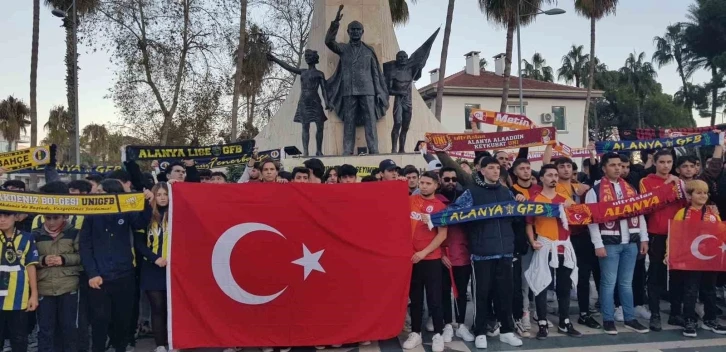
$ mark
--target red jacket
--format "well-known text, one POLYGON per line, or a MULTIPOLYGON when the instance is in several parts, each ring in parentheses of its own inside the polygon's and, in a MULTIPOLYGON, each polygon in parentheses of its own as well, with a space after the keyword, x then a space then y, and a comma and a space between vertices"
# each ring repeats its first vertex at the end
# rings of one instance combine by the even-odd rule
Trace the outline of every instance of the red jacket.
MULTIPOLYGON (((648 233, 651 235, 668 235, 668 226, 669 220, 673 219, 677 212, 687 204, 685 199, 664 206, 664 207, 645 216, 646 217, 648 233)), ((651 174, 640 181, 640 193, 646 193, 664 185, 667 180, 655 174, 651 174)))

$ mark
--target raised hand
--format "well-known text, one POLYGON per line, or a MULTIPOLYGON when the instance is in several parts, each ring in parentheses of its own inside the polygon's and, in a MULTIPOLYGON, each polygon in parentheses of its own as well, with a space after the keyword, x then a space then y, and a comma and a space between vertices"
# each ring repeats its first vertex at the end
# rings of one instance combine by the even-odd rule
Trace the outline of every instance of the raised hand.
POLYGON ((344 5, 340 5, 334 21, 337 22, 338 22, 342 19, 343 15, 342 16, 342 11, 344 7, 344 5))

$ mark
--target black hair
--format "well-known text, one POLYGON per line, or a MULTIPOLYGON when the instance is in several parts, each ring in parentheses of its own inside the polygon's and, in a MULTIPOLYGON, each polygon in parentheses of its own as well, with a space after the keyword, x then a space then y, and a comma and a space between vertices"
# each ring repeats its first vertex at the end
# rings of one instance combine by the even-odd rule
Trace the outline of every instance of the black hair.
POLYGON ((420 175, 420 177, 427 177, 432 179, 435 183, 439 183, 439 178, 437 174, 435 172, 431 171, 427 171, 420 175))
POLYGON ((398 175, 403 175, 403 168, 399 166, 396 166, 395 170, 398 175))
POLYGON ((487 167, 489 165, 494 164, 499 165, 499 162, 492 156, 486 156, 482 158, 481 158, 479 162, 480 167, 483 168, 487 167))
POLYGON ((383 171, 378 168, 374 168, 371 172, 370 175, 374 175, 374 176, 382 172, 383 171))
POLYGON ((105 193, 114 194, 123 193, 125 192, 123 186, 120 181, 119 179, 113 178, 108 178, 101 182, 101 186, 103 189, 105 193))
POLYGON ((349 164, 344 164, 339 167, 338 177, 340 178, 344 176, 357 176, 357 169, 353 166, 349 164))
MULTIPOLYGON (((61 181, 52 181, 44 185, 39 189, 41 193, 54 194, 68 194, 70 186, 61 181)), ((90 190, 90 184, 89 186, 89 192, 90 190)), ((81 181, 77 180, 76 182, 81 181)), ((87 182, 88 181, 82 181, 87 182)))
POLYGON ((75 189, 82 193, 90 193, 92 189, 92 186, 90 182, 85 180, 74 180, 67 184, 67 189, 75 189))
POLYGON ((481 165, 480 162, 482 158, 487 157, 492 157, 491 153, 487 152, 489 151, 485 151, 483 152, 475 152, 475 156, 474 163, 477 165, 481 165))
POLYGON ((526 158, 517 158, 513 163, 511 169, 514 170, 520 165, 523 164, 530 164, 530 161, 526 158))
POLYGON ((446 172, 456 172, 456 169, 451 167, 443 167, 439 170, 439 174, 442 175, 446 172))
POLYGON ((577 164, 573 162, 572 167, 573 171, 577 171, 578 169, 578 168, 577 164))
POLYGON ((409 174, 414 173, 418 176, 420 176, 420 172, 419 171, 416 167, 412 165, 409 165, 404 168, 402 173, 400 174, 406 176, 409 174))
POLYGON ((584 158, 584 160, 582 162, 582 167, 583 169, 588 168, 588 169, 592 166, 590 162, 590 158, 588 157, 589 158, 584 158))
MULTIPOLYGON (((286 171, 279 171, 279 172, 278 176, 282 178, 288 180, 286 181, 291 181, 292 179, 292 175, 290 172, 286 171)), ((275 165, 277 166, 276 162, 275 165)))
POLYGON ((626 163, 630 163, 630 158, 627 156, 623 154, 619 154, 621 162, 626 163))
POLYGON ((664 149, 662 149, 658 151, 653 155, 653 161, 656 162, 657 162, 660 157, 665 156, 671 156, 671 158, 674 158, 670 150, 664 149))
POLYGON ((555 167, 559 167, 560 165, 569 164, 573 166, 573 169, 575 165, 571 158, 565 157, 559 157, 554 161, 554 165, 555 167))
POLYGON ((374 182, 378 181, 374 174, 372 174, 367 176, 366 176, 361 179, 361 182, 374 182))
POLYGON ((325 171, 325 172, 322 179, 323 182, 327 182, 327 181, 330 177, 332 171, 335 171, 339 178, 340 176, 340 166, 333 166, 325 171))
POLYGON ((610 160, 610 159, 614 159, 621 160, 621 156, 618 154, 614 152, 609 152, 604 154, 601 158, 601 166, 602 168, 606 167, 610 160))
POLYGON ((100 174, 91 174, 87 176, 86 175, 85 179, 92 182, 99 184, 103 181, 104 177, 100 174))
POLYGON ((310 175, 310 171, 308 168, 304 167, 294 167, 291 173, 291 178, 294 179, 298 173, 300 173, 305 174, 309 176, 310 175))
POLYGON ((321 179, 323 178, 325 171, 325 167, 323 163, 320 159, 314 158, 307 160, 303 162, 303 164, 316 178, 321 179))
POLYGON ((557 171, 557 167, 553 164, 546 164, 545 166, 544 164, 540 170, 539 175, 540 178, 544 176, 547 170, 552 169, 556 171, 557 171))
MULTIPOLYGON (((115 170, 108 174, 107 179, 113 179, 118 180, 122 183, 130 182, 131 178, 128 172, 124 170, 120 169, 119 170, 115 170)), ((166 169, 171 171, 171 168, 166 169)))
POLYGON ((175 166, 179 166, 183 168, 184 169, 186 169, 185 165, 181 162, 180 161, 176 161, 171 163, 166 167, 166 169, 165 170, 167 174, 172 172, 172 171, 175 166))
POLYGON ((213 177, 217 176, 221 177, 226 181, 227 181, 227 177, 225 173, 221 172, 212 172, 210 178, 213 177))
POLYGON ((26 190, 26 185, 23 181, 19 180, 8 180, 3 183, 2 187, 3 189, 7 189, 8 187, 12 187, 24 190, 26 190))
POLYGON ((699 162, 698 158, 692 155, 683 155, 678 157, 675 167, 678 168, 683 164, 687 162, 689 162, 695 165, 699 162))
POLYGON ((198 170, 198 173, 199 177, 206 177, 211 178, 212 174, 212 171, 208 169, 200 169, 202 170, 198 170))

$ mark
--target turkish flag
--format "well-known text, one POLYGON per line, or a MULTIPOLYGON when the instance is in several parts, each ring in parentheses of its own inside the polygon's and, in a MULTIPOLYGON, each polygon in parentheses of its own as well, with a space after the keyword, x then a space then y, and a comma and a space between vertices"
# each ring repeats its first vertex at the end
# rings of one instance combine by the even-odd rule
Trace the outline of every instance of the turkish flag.
POLYGON ((685 221, 671 220, 668 241, 668 261, 669 269, 695 271, 726 271, 726 223, 722 222, 694 221, 685 221))
POLYGON ((407 186, 403 181, 353 184, 174 184, 171 193, 171 232, 168 278, 170 317, 170 341, 175 349, 206 347, 300 346, 329 345, 391 338, 399 334, 405 319, 413 255, 407 186))

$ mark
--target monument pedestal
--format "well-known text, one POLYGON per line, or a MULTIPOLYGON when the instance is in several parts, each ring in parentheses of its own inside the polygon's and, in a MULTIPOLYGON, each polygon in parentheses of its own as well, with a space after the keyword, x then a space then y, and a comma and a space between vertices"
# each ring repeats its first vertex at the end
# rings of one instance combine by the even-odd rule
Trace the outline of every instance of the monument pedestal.
MULTIPOLYGON (((378 166, 380 162, 386 159, 390 159, 394 161, 396 165, 403 168, 408 165, 412 165, 421 170, 425 170, 427 164, 421 153, 415 152, 416 153, 396 154, 383 154, 352 156, 329 156, 315 157, 321 160, 326 167, 339 166, 345 164, 349 164, 357 167, 361 170, 369 172, 378 166)), ((290 171, 295 167, 302 166, 304 161, 311 157, 288 157, 280 161, 285 170, 290 171)))
MULTIPOLYGON (((364 25, 363 41, 374 49, 381 63, 394 60, 399 49, 391 19, 389 0, 315 0, 310 33, 307 48, 318 51, 320 62, 318 69, 325 73, 326 78, 330 78, 338 65, 339 57, 325 46, 324 39, 330 24, 334 19, 340 5, 345 5, 337 39, 338 42, 349 42, 348 36, 345 30, 350 22, 356 20, 364 25)), ((259 150, 296 146, 302 151, 302 124, 293 122, 300 94, 300 82, 298 76, 284 103, 269 122, 255 138, 259 150)), ((408 153, 413 151, 417 142, 424 139, 425 132, 447 132, 427 106, 416 89, 412 86, 412 120, 408 133, 405 149, 408 153)), ((328 119, 324 128, 323 154, 328 155, 340 155, 343 151, 343 123, 334 112, 326 112, 328 119)), ((385 117, 377 122, 378 146, 379 152, 384 153, 391 151, 391 132, 393 125, 392 109, 393 97, 389 99, 390 106, 385 117)), ((356 129, 355 151, 360 147, 367 147, 363 126, 356 129)), ((315 125, 311 129, 310 155, 314 155, 316 149, 314 141, 315 125)), ((357 159, 347 163, 359 166, 369 166, 360 164, 369 159, 357 159)), ((339 165, 343 163, 337 161, 329 165, 339 165)), ((387 157, 397 162, 393 157, 387 157)), ((431 28, 432 33, 436 28, 431 28)), ((418 156, 423 163, 423 158, 418 156)))

